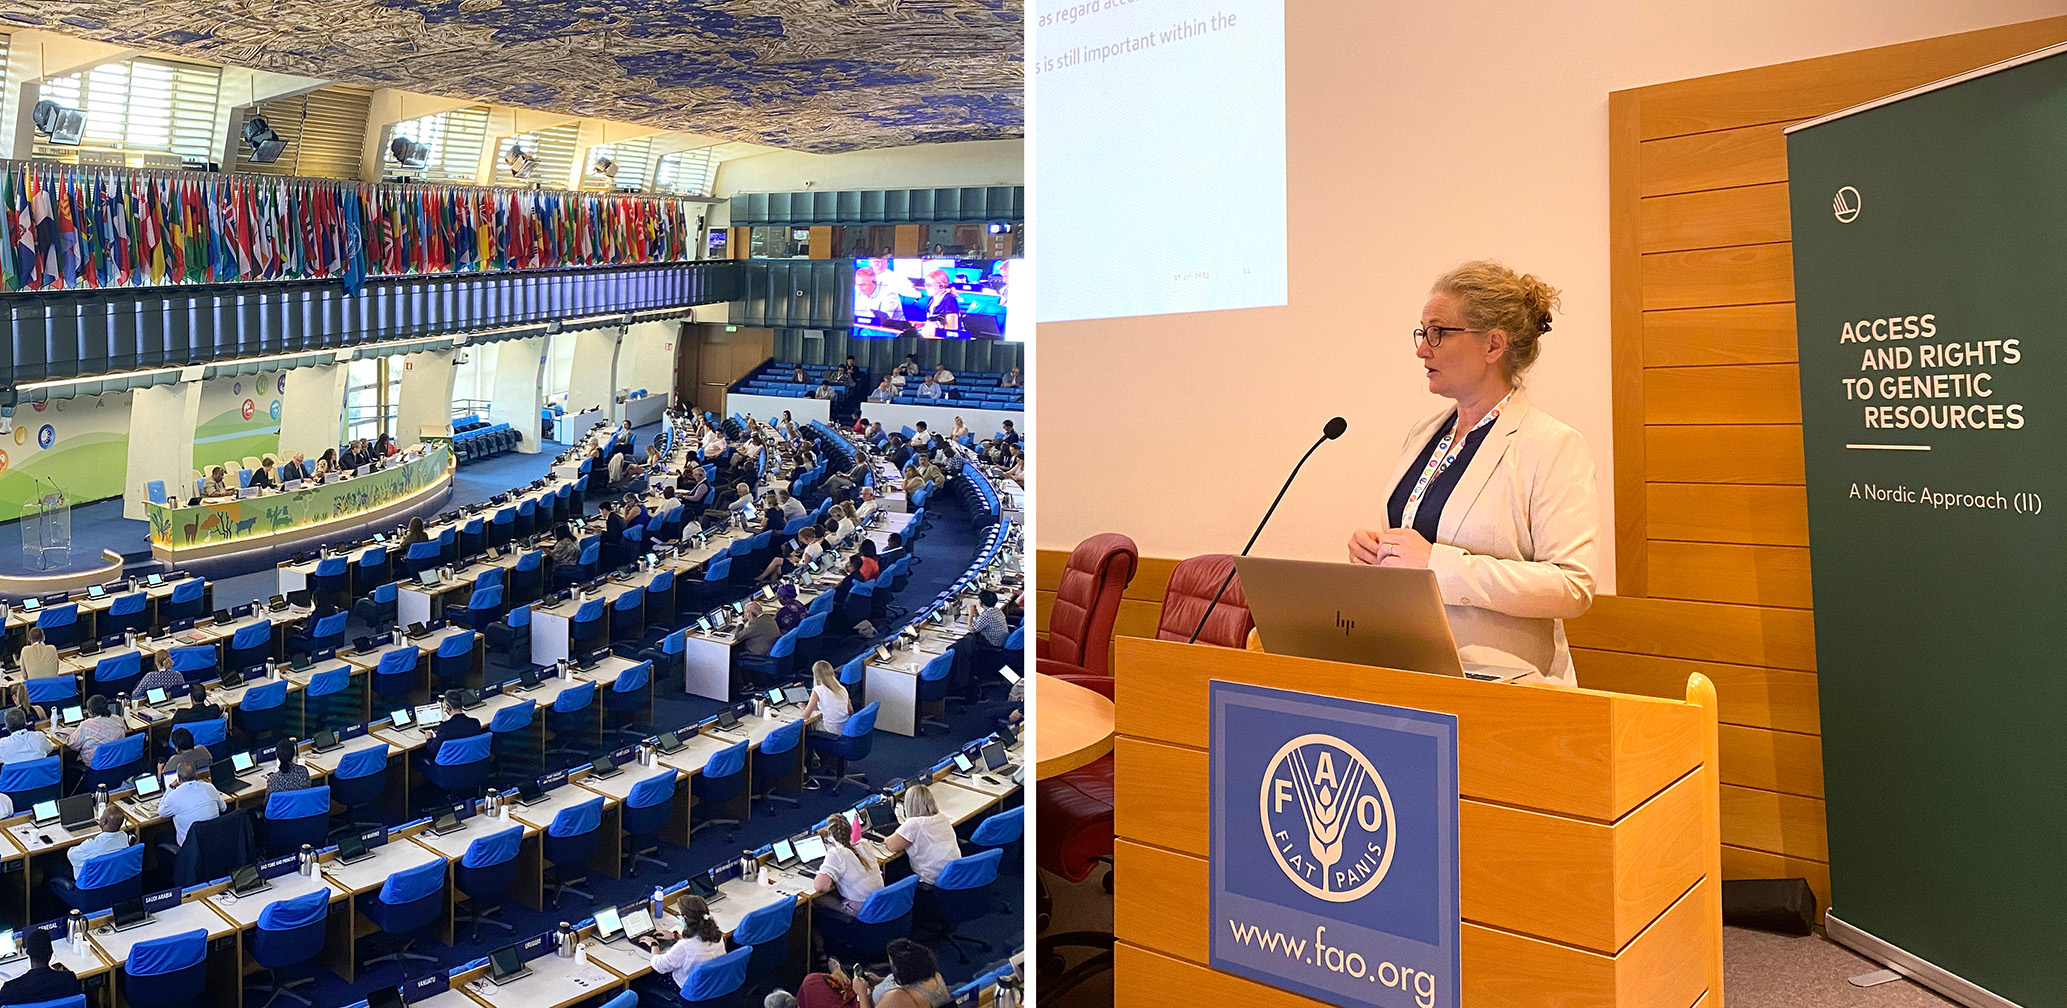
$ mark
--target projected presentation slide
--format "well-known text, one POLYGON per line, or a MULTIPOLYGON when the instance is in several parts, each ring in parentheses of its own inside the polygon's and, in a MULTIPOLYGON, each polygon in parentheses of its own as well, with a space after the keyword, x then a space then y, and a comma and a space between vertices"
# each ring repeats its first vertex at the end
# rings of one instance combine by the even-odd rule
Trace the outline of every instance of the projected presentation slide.
POLYGON ((1042 249, 1040 321, 1059 321, 1284 305, 1287 297, 1283 0, 1032 0, 1034 172, 1042 249))
POLYGON ((1012 274, 1019 260, 899 259, 857 259, 854 281, 854 336, 887 337, 914 335, 926 338, 1003 340, 1013 338, 1007 335, 1007 317, 1012 274))

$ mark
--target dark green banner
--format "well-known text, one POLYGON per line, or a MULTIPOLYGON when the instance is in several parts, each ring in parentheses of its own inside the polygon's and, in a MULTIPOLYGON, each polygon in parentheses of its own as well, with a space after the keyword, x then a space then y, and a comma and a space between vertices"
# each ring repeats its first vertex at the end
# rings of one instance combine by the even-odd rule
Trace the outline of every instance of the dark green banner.
POLYGON ((2067 54, 2039 58, 1796 129, 1788 148, 1807 484, 1832 886, 1831 934, 1894 960, 1944 971, 1937 981, 1978 1004, 2067 1007, 2067 54))

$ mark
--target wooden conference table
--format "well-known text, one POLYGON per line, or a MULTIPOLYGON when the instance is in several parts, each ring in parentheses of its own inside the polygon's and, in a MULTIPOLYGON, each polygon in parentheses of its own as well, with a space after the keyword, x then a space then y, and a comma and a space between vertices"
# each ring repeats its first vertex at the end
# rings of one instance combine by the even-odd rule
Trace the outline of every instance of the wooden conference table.
POLYGON ((1035 694, 1035 741, 1037 779, 1044 780, 1090 764, 1112 750, 1115 727, 1115 710, 1113 701, 1092 690, 1050 675, 1039 674, 1035 694))

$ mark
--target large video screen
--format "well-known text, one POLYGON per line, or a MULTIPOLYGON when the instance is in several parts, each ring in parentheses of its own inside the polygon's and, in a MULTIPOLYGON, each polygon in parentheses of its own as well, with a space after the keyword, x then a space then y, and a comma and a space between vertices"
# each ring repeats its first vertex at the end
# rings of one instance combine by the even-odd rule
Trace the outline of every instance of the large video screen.
POLYGON ((978 260, 937 258, 857 259, 854 280, 854 336, 882 338, 915 335, 923 338, 1012 340, 1007 328, 1011 275, 1019 260, 978 260))

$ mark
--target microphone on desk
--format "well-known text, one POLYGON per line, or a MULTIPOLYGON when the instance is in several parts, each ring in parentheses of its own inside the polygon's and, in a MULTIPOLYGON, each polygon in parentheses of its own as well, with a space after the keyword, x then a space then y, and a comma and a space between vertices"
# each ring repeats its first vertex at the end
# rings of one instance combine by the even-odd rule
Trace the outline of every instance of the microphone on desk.
MULTIPOLYGON (((1344 418, 1337 416, 1327 421, 1321 435, 1301 458, 1294 467, 1249 540, 1239 555, 1246 556, 1257 540, 1280 502, 1306 461, 1323 443, 1339 438, 1346 430, 1347 424, 1344 418)), ((1235 575, 1235 570, 1231 567, 1186 643, 1195 643, 1235 575)))

